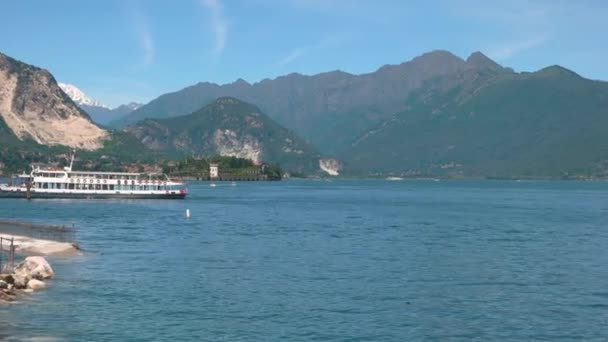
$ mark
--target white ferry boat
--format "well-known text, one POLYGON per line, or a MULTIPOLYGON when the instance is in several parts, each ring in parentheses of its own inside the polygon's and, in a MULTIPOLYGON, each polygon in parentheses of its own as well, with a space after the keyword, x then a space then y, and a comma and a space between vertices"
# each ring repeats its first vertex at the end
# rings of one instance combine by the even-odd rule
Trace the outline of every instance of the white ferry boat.
POLYGON ((0 184, 0 197, 37 198, 110 198, 145 199, 184 199, 187 192, 183 182, 173 181, 163 174, 150 175, 138 173, 104 172, 72 171, 73 155, 69 166, 61 170, 42 169, 35 167, 30 174, 24 174, 12 179, 12 184, 0 184))

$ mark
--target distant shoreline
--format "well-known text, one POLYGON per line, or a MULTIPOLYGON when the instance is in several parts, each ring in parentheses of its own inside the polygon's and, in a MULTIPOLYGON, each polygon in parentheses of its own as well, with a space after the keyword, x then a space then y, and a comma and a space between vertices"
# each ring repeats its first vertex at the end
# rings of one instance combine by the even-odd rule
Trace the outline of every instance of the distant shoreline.
POLYGON ((324 179, 347 180, 369 180, 404 181, 511 181, 515 182, 522 181, 601 181, 608 181, 608 177, 572 177, 568 178, 558 177, 439 177, 441 176, 434 177, 430 176, 420 177, 413 177, 389 175, 375 176, 365 176, 345 175, 335 176, 323 175, 325 176, 309 177, 288 177, 283 180, 307 180, 324 179))

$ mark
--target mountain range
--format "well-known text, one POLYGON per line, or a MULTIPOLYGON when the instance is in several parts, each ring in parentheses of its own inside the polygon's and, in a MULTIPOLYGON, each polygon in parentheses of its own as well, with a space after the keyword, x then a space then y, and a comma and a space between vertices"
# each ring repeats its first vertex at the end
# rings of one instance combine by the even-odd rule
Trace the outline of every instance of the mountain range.
POLYGON ((608 158, 604 134, 608 128, 604 123, 608 114, 608 83, 586 79, 558 65, 533 72, 516 72, 495 62, 478 51, 464 59, 442 50, 427 53, 398 65, 386 65, 371 73, 359 75, 336 71, 309 76, 292 74, 252 84, 242 80, 223 85, 201 83, 159 97, 114 124, 122 127, 145 117, 173 117, 205 104, 219 96, 233 96, 256 104, 273 119, 310 141, 325 155, 330 155, 342 161, 345 172, 357 175, 393 174, 417 176, 421 175, 515 177, 558 177, 585 173, 604 174, 608 158))
POLYGON ((115 108, 111 108, 96 100, 94 100, 89 97, 81 90, 72 84, 58 83, 62 90, 82 109, 97 123, 102 125, 106 125, 112 121, 118 120, 142 106, 142 104, 134 102, 121 105, 115 108))
POLYGON ((432 80, 448 77, 470 70, 498 70, 505 73, 512 73, 512 69, 502 68, 480 53, 474 53, 466 61, 446 51, 433 51, 398 65, 386 65, 371 73, 355 75, 340 71, 335 71, 309 76, 294 73, 271 80, 267 79, 253 84, 241 80, 228 84, 199 83, 176 92, 163 95, 110 125, 117 127, 123 127, 145 118, 165 118, 189 113, 209 103, 220 96, 232 96, 257 105, 271 117, 281 124, 313 142, 324 153, 336 153, 348 148, 351 143, 368 130, 388 119, 394 114, 407 108, 413 92, 432 80))
POLYGON ((100 127, 62 91, 49 72, 0 55, 0 142, 8 146, 17 144, 62 145, 117 154, 126 157, 135 154, 169 157, 219 154, 246 157, 258 162, 279 163, 294 171, 314 172, 320 168, 330 174, 373 176, 387 175, 421 177, 571 177, 608 176, 608 83, 590 80, 560 66, 551 66, 535 72, 518 72, 500 65, 478 51, 463 59, 446 51, 433 51, 398 65, 386 65, 371 73, 359 75, 336 71, 309 76, 292 74, 251 84, 243 80, 224 85, 201 83, 161 96, 113 123, 119 130, 109 131, 100 127))

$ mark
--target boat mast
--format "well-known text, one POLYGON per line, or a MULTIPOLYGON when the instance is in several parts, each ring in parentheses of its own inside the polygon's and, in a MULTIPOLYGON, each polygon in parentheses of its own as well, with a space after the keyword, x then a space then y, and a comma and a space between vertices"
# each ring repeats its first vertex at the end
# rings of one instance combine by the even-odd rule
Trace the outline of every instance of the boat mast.
POLYGON ((75 150, 76 149, 72 150, 71 158, 69 167, 67 171, 69 172, 73 171, 72 170, 75 154, 75 150))

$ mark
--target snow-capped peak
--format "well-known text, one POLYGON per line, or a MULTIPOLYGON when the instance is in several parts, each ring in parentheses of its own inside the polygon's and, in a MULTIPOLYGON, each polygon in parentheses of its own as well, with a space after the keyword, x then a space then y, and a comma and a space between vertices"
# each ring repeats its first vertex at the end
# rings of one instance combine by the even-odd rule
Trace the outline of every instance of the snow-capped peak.
POLYGON ((61 83, 57 83, 60 87, 73 101, 79 105, 83 105, 99 107, 110 109, 109 107, 105 105, 98 101, 94 100, 90 98, 83 92, 75 86, 71 84, 61 83))
POLYGON ((133 102, 131 102, 129 103, 121 106, 124 106, 128 108, 133 111, 138 109, 144 105, 139 103, 133 102))

